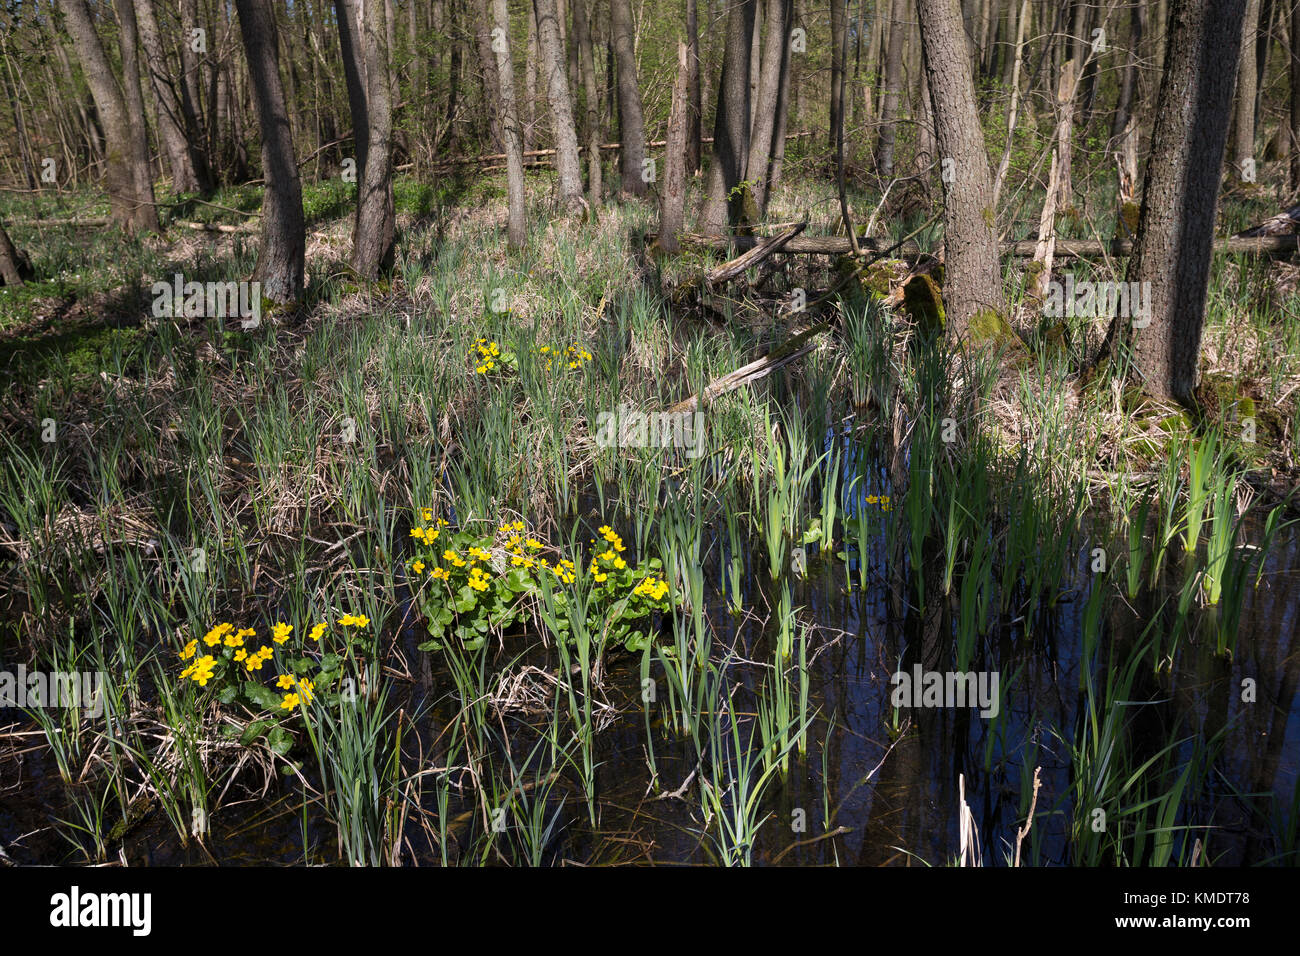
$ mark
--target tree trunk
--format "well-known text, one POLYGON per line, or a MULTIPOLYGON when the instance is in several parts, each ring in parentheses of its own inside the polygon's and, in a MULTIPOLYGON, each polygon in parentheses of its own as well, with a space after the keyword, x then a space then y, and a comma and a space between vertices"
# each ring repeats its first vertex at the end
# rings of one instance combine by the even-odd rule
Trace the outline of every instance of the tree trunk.
MULTIPOLYGON (((996 210, 998 199, 1008 171, 1013 148, 1019 110, 1021 72, 1023 53, 1024 34, 1029 16, 1029 0, 1022 0, 1021 10, 1014 38, 1014 49, 1010 57, 1012 67, 1010 83, 1011 87, 1011 97, 1008 112, 1006 143, 994 177, 993 188, 993 205, 996 210)), ((1013 12, 1011 20, 1018 21, 1013 12)), ((1013 11, 1016 5, 1013 0, 1012 5, 1013 11)))
POLYGON ((572 213, 580 213, 582 204, 582 182, 577 135, 574 124, 572 100, 568 83, 556 0, 534 0, 534 10, 537 23, 539 51, 555 138, 556 160, 560 203, 572 213))
POLYGON ((835 145, 837 132, 840 128, 842 105, 844 101, 843 90, 845 79, 845 58, 844 54, 847 29, 846 17, 847 13, 844 0, 831 0, 830 26, 831 30, 831 65, 828 140, 833 149, 835 145))
POLYGON ((674 253, 679 249, 678 234, 684 225, 684 212, 689 112, 689 45, 679 41, 677 75, 673 89, 667 135, 664 184, 662 189, 659 245, 665 252, 674 253))
POLYGON ((755 107, 746 165, 747 177, 753 184, 753 197, 758 216, 764 216, 767 207, 768 185, 766 178, 770 161, 780 95, 780 88, 785 61, 783 53, 789 42, 789 28, 785 17, 787 0, 767 0, 767 33, 764 42, 757 101, 755 107))
POLYGON ((1059 167, 1059 194, 1057 204, 1062 210, 1070 208, 1073 204, 1072 159, 1072 137, 1079 66, 1081 61, 1071 57, 1062 66, 1058 82, 1056 101, 1057 113, 1057 123, 1056 136, 1059 167))
MULTIPOLYGON (((1130 333, 1135 366, 1147 390, 1155 396, 1191 404, 1197 382, 1200 345, 1212 254, 1219 184, 1234 84, 1233 70, 1241 47, 1246 0, 1171 0, 1169 16, 1168 56, 1154 116, 1151 151, 1145 175, 1138 234, 1125 279, 1148 291, 1149 324, 1130 333)), ((1121 319, 1112 322, 1112 337, 1121 319)))
POLYGON ((698 0, 686 0, 686 20, 688 55, 688 113, 687 172, 694 173, 700 169, 702 158, 702 98, 700 68, 700 52, 698 32, 698 0))
POLYGON ((630 0, 611 0, 611 29, 617 65, 617 82, 620 124, 622 190, 638 197, 645 197, 648 185, 643 178, 643 163, 646 153, 643 116, 634 46, 630 0))
POLYGON ((977 109, 968 48, 957 0, 918 0, 923 56, 934 113, 938 152, 941 162, 944 199, 943 213, 945 265, 944 295, 949 336, 956 339, 966 338, 971 318, 983 310, 1001 311, 1003 307, 990 171, 977 109))
POLYGON ((531 7, 527 11, 527 40, 525 54, 525 88, 523 102, 518 106, 523 132, 523 147, 526 152, 536 148, 537 138, 537 121, 536 112, 537 90, 537 23, 531 7))
POLYGON ((600 145, 601 139, 600 133, 599 104, 596 76, 596 65, 590 25, 586 11, 586 0, 570 0, 573 12, 575 41, 579 52, 579 66, 584 90, 585 102, 588 173, 588 201, 593 210, 600 205, 602 197, 602 169, 600 145))
POLYGON ((368 0, 333 0, 339 37, 343 68, 348 97, 349 112, 352 126, 357 179, 359 185, 363 180, 369 146, 369 129, 367 99, 366 65, 362 45, 362 6, 368 0))
POLYGON ((14 246, 2 223, 0 223, 0 285, 11 286, 17 286, 23 284, 32 274, 31 264, 27 257, 14 246))
POLYGON ((890 22, 887 53, 885 58, 884 93, 882 100, 879 135, 876 154, 876 165, 878 176, 885 181, 892 179, 896 136, 896 122, 902 77, 903 43, 908 25, 908 0, 893 0, 890 13, 890 22))
POLYGON ((1140 14, 1140 2, 1134 0, 1130 5, 1130 34, 1127 44, 1126 57, 1115 110, 1112 120, 1110 135, 1112 142, 1116 142, 1125 134, 1133 107, 1134 98, 1137 90, 1138 57, 1143 35, 1143 26, 1140 14))
POLYGON ((106 184, 110 205, 110 219, 129 231, 144 230, 157 231, 159 227, 147 152, 136 134, 138 128, 130 114, 126 99, 110 64, 95 28, 86 0, 59 0, 67 28, 73 39, 104 130, 106 142, 106 184))
POLYGON ((756 0, 736 0, 729 8, 724 47, 722 74, 719 82, 712 154, 704 206, 701 217, 701 229, 708 234, 721 234, 727 224, 736 225, 744 218, 743 199, 732 192, 745 179, 748 142, 750 44, 756 0))
MULTIPOLYGON (((135 13, 131 0, 114 0, 114 8, 119 22, 124 94, 130 122, 130 133, 134 150, 132 169, 135 180, 137 195, 153 197, 153 175, 148 124, 142 89, 138 37, 135 13)), ((155 208, 151 228, 158 228, 155 208)))
POLYGON ((273 18, 269 0, 236 0, 236 10, 246 53, 255 107, 261 132, 263 176, 266 184, 263 198, 261 244, 254 280, 260 281, 262 294, 276 303, 297 302, 303 294, 305 241, 302 199, 291 130, 279 70, 273 18))
POLYGON ((1289 79, 1290 91, 1289 114, 1290 135, 1289 152, 1290 157, 1289 172, 1289 187, 1293 196, 1300 191, 1300 0, 1292 0, 1289 17, 1289 79))
POLYGON ((791 36, 794 13, 794 0, 785 0, 785 20, 787 24, 787 40, 782 50, 781 80, 778 93, 777 113, 767 183, 766 195, 769 199, 780 183, 783 169, 790 103, 790 89, 794 67, 791 55, 791 36))
POLYGON ((206 193, 209 185, 200 180, 191 142, 188 135, 183 110, 167 71, 167 60, 155 14, 152 0, 135 0, 135 11, 141 44, 145 52, 151 84, 155 100, 159 137, 167 154, 173 182, 173 190, 177 193, 206 193))
POLYGON ((489 0, 479 0, 476 4, 479 24, 476 30, 476 41, 482 72, 482 82, 485 102, 487 106, 489 128, 496 151, 503 153, 506 149, 501 98, 501 83, 497 71, 497 62, 492 34, 493 22, 489 0))
POLYGON ((1258 26, 1259 14, 1259 0, 1246 0, 1244 19, 1244 36, 1240 46, 1240 61, 1237 73, 1237 91, 1234 121, 1235 131, 1232 158, 1233 170, 1239 181, 1251 182, 1255 180, 1254 140, 1255 136, 1255 108, 1257 84, 1255 32, 1258 26))
POLYGON ((493 31, 492 43, 496 56, 502 114, 502 126, 506 149, 508 208, 508 243, 513 248, 522 248, 526 241, 526 218, 523 161, 523 137, 516 105, 513 64, 508 33, 509 19, 506 0, 491 0, 493 31))
MULTIPOLYGON (((359 44, 363 71, 365 160, 358 168, 358 198, 353 235, 352 267, 361 278, 373 281, 392 268, 395 240, 395 207, 392 183, 392 112, 388 38, 391 34, 387 8, 377 0, 347 0, 358 12, 353 40, 359 44)), ((362 133, 358 128, 355 135, 360 140, 362 133)))

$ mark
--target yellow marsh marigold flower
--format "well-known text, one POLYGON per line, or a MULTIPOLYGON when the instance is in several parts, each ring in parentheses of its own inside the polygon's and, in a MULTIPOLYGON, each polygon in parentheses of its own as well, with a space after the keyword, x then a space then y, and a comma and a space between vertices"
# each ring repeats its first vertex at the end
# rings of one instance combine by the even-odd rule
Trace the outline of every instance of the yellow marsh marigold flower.
POLYGON ((417 575, 421 574, 425 567, 424 561, 416 560, 410 566, 411 570, 417 575))
POLYGON ((241 648, 234 653, 233 659, 237 662, 243 662, 248 656, 247 649, 241 648))
POLYGON ((297 681, 298 692, 303 703, 310 703, 314 697, 314 685, 311 680, 304 678, 297 681))
POLYGON ((289 693, 284 695, 281 705, 281 709, 292 711, 299 705, 300 701, 299 695, 294 693, 289 693))
POLYGON ((210 655, 204 655, 191 663, 182 673, 180 677, 192 679, 202 687, 212 678, 216 662, 214 657, 210 655))
POLYGON ((327 622, 320 622, 313 627, 309 633, 309 638, 313 641, 319 641, 327 627, 327 622))
POLYGON ((229 623, 220 623, 209 631, 203 638, 204 643, 210 647, 219 644, 226 633, 233 630, 233 626, 229 623))
POLYGON ((282 674, 277 677, 276 684, 278 688, 287 690, 294 686, 295 680, 293 676, 288 674, 282 674))
POLYGON ((442 568, 436 568, 430 573, 430 577, 435 580, 442 580, 444 581, 449 580, 449 572, 442 568))
POLYGON ((421 508, 421 520, 427 524, 433 520, 433 513, 431 508, 421 508))
POLYGON ((288 639, 293 629, 293 625, 282 623, 278 623, 273 626, 273 641, 278 644, 284 644, 288 639))
POLYGON ((196 652, 198 641, 197 639, 191 639, 185 646, 180 653, 180 658, 183 660, 187 660, 193 657, 196 652))

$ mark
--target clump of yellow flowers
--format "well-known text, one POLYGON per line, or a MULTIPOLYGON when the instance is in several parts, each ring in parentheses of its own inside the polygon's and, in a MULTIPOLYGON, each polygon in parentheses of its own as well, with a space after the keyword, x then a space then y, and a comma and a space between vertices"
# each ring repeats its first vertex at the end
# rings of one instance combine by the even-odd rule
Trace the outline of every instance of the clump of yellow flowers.
POLYGON ((420 524, 411 530, 410 538, 423 545, 406 564, 432 638, 420 645, 423 650, 439 650, 453 635, 468 649, 480 648, 492 634, 500 636, 527 618, 535 620, 536 602, 545 578, 558 585, 574 585, 580 573, 588 575, 591 592, 589 611, 594 623, 629 647, 642 647, 647 635, 632 625, 656 611, 668 611, 668 585, 654 575, 662 565, 654 558, 635 568, 628 558, 623 539, 606 524, 598 528, 602 541, 589 560, 580 565, 529 531, 521 518, 501 518, 493 530, 451 530, 444 519, 434 521, 429 509, 420 509, 420 524))
POLYGON ((537 347, 537 353, 544 359, 546 372, 557 368, 578 369, 593 360, 592 353, 576 343, 562 351, 555 347, 545 345, 537 347))
POLYGON ((501 350, 496 342, 480 337, 469 349, 469 355, 475 362, 475 372, 480 375, 486 375, 496 369, 501 358, 501 350))
MULTIPOLYGON (((206 690, 211 683, 221 703, 228 704, 240 700, 264 712, 288 716, 314 699, 318 688, 325 692, 339 680, 343 659, 341 652, 358 639, 358 632, 370 625, 368 616, 346 613, 337 618, 333 631, 328 620, 317 621, 307 629, 305 638, 292 624, 278 620, 270 628, 270 643, 259 642, 255 627, 237 627, 231 622, 219 622, 201 637, 187 640, 178 655, 187 664, 179 675, 181 682, 190 682, 206 690), (273 661, 274 687, 262 683, 264 667, 273 661), (323 641, 332 632, 332 640, 323 641)), ((282 735, 275 738, 287 750, 292 740, 282 735)))

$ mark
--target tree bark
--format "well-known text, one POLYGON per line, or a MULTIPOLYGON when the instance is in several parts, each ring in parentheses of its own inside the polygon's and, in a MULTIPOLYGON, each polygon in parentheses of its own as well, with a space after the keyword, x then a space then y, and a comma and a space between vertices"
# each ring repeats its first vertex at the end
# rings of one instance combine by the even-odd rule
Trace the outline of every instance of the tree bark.
POLYGON ((93 22, 86 0, 60 0, 68 32, 72 37, 103 127, 106 141, 106 185, 110 206, 110 220, 119 224, 128 231, 157 231, 159 227, 147 152, 137 134, 138 128, 131 116, 126 99, 110 64, 93 22))
POLYGON ((770 161, 779 103, 782 72, 786 65, 783 53, 789 42, 789 27, 785 18, 786 0, 767 0, 767 33, 764 41, 757 101, 755 106, 746 165, 747 177, 752 184, 754 202, 758 214, 761 218, 766 212, 768 192, 767 175, 770 161))
POLYGON ((590 24, 586 10, 586 0, 570 0, 573 12, 575 41, 579 52, 579 70, 581 74, 585 99, 585 104, 588 172, 588 201, 593 210, 600 205, 602 197, 602 168, 600 147, 601 133, 595 59, 590 24))
POLYGON ((617 83, 620 125, 622 190, 639 198, 647 195, 647 185, 642 176, 643 164, 646 154, 644 124, 633 39, 630 0, 611 0, 611 28, 617 67, 617 83))
POLYGON ((263 173, 266 185, 263 199, 261 245, 253 280, 261 281, 262 295, 275 302, 290 303, 300 300, 304 286, 305 239, 301 188, 297 170, 292 134, 279 71, 273 17, 269 0, 236 0, 236 10, 247 58, 254 102, 261 132, 263 173))
POLYGON ((694 173, 700 169, 702 158, 702 97, 700 67, 700 52, 698 32, 698 0, 686 0, 686 20, 688 55, 688 111, 687 172, 694 173))
POLYGON ((704 206, 701 217, 701 228, 705 233, 720 234, 728 223, 734 226, 744 218, 743 198, 732 193, 745 178, 748 143, 750 45, 756 0, 734 0, 729 9, 724 47, 722 74, 719 82, 712 154, 704 206))
POLYGON ((582 199, 582 180, 580 167, 578 142, 573 117, 573 106, 565 68, 565 61, 556 0, 534 0, 534 10, 537 23, 539 50, 556 145, 556 162, 560 203, 572 213, 581 213, 582 199))
POLYGON ((1289 17, 1289 80, 1290 90, 1289 113, 1290 138, 1289 149, 1290 160, 1289 167, 1289 187, 1293 196, 1300 191, 1300 0, 1292 0, 1289 17))
POLYGON ((1255 109, 1257 85, 1255 32, 1258 26, 1259 14, 1259 0, 1247 0, 1244 17, 1243 37, 1237 74, 1237 91, 1234 121, 1233 170, 1239 181, 1253 182, 1255 178, 1254 141, 1255 137, 1255 109))
POLYGON ((944 294, 948 335, 956 340, 966 338, 971 318, 983 310, 1002 311, 1003 303, 989 165, 978 115, 968 47, 957 0, 918 0, 924 64, 932 101, 944 197, 943 217, 945 260, 944 294))
POLYGON ((790 105, 790 89, 794 67, 791 55, 791 38, 793 26, 794 8, 794 0, 785 0, 786 40, 782 50, 781 80, 778 93, 777 114, 767 181, 766 197, 770 197, 780 184, 783 170, 790 105))
POLYGON ((31 264, 27 257, 14 246, 2 223, 0 223, 0 285, 11 286, 17 286, 23 284, 32 275, 31 264))
POLYGON ((678 65, 672 96, 667 135, 664 184, 661 195, 659 245, 665 252, 674 253, 679 249, 678 234, 683 227, 686 175, 689 103, 689 45, 685 42, 679 42, 677 59, 678 65))
POLYGON ((361 18, 357 23, 357 38, 360 42, 365 74, 365 98, 366 154, 364 167, 358 170, 359 189, 354 232, 352 267, 362 278, 373 281, 391 269, 394 257, 395 235, 395 206, 392 182, 392 112, 389 38, 392 34, 387 5, 375 0, 359 0, 361 18))
POLYGON ((506 0, 491 0, 493 31, 492 45, 495 51, 502 112, 502 126, 506 149, 508 208, 507 241, 512 248, 522 248, 526 241, 526 217, 523 160, 523 137, 516 105, 513 67, 508 30, 509 20, 506 0))
POLYGON ((890 22, 887 51, 885 59, 884 89, 880 119, 880 129, 876 153, 876 166, 879 177, 886 182, 892 178, 896 137, 896 121, 902 81, 903 43, 907 28, 908 0, 893 0, 890 12, 890 22))
POLYGON ((830 26, 831 30, 831 65, 828 140, 833 149, 835 146, 837 131, 841 128, 840 123, 844 99, 843 88, 845 81, 845 47, 847 28, 847 13, 844 0, 831 0, 830 26))
POLYGON ((173 190, 178 193, 208 193, 209 184, 200 180, 192 142, 187 131, 184 112, 167 71, 167 60, 155 14, 152 0, 135 0, 135 11, 141 44, 144 49, 156 108, 159 137, 167 154, 173 182, 173 190))
MULTIPOLYGON (((1168 55, 1154 115, 1151 152, 1145 176, 1138 235, 1126 275, 1127 282, 1148 283, 1150 314, 1147 327, 1127 330, 1136 369, 1150 394, 1191 405, 1197 381, 1200 346, 1213 245, 1217 200, 1234 84, 1233 70, 1241 47, 1246 0, 1172 0, 1169 11, 1168 55)), ((1127 331, 1116 317, 1110 331, 1127 331)))

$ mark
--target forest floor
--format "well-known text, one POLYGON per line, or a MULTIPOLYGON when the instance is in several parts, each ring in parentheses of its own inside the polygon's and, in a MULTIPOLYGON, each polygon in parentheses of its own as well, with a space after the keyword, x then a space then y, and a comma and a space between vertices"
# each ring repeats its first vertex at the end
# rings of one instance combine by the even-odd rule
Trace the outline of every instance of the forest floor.
MULTIPOLYGON (((52 665, 83 655, 111 662, 139 738, 124 773, 101 766, 114 807, 70 838, 92 859, 113 844, 107 830, 147 792, 184 840, 193 808, 213 813, 240 772, 242 792, 268 791, 280 756, 337 823, 358 811, 334 803, 322 778, 349 772, 328 763, 314 730, 263 716, 230 714, 236 683, 211 700, 176 675, 176 659, 219 621, 294 621, 293 647, 317 621, 347 611, 332 653, 294 658, 326 684, 382 678, 424 686, 450 666, 464 709, 478 706, 455 657, 432 665, 418 648, 433 620, 498 649, 509 613, 462 591, 454 612, 426 595, 438 548, 411 550, 435 515, 457 527, 457 547, 518 556, 491 532, 525 524, 549 557, 577 556, 586 538, 628 539, 637 581, 660 575, 672 592, 652 607, 683 625, 701 567, 724 568, 743 550, 746 570, 714 597, 763 634, 778 630, 778 673, 790 663, 791 594, 818 602, 788 576, 795 550, 864 570, 876 535, 902 630, 928 629, 927 606, 946 606, 961 662, 1002 654, 988 628, 1024 629, 1071 587, 1090 595, 1069 572, 1087 542, 1101 539, 1132 602, 1150 586, 1173 595, 1165 634, 1140 654, 1173 662, 1188 642, 1229 654, 1238 637, 1214 609, 1247 592, 1297 481, 1300 422, 1300 307, 1289 262, 1216 257, 1203 348, 1205 423, 1145 402, 1111 370, 1082 386, 1079 376, 1106 331, 1103 318, 1018 321, 1015 366, 960 365, 905 314, 868 301, 853 305, 795 361, 709 405, 701 447, 606 448, 595 423, 614 409, 664 410, 787 340, 797 324, 781 305, 799 288, 811 299, 842 276, 830 259, 790 255, 715 292, 670 307, 673 291, 718 260, 690 251, 670 260, 646 254, 640 237, 658 227, 654 204, 609 202, 590 223, 549 215, 550 176, 529 174, 530 244, 518 254, 506 251, 503 176, 397 184, 399 239, 392 277, 362 288, 347 273, 352 188, 337 182, 305 186, 308 297, 299 310, 248 331, 234 318, 154 318, 152 283, 250 277, 256 260, 257 233, 172 230, 158 238, 34 224, 30 220, 102 216, 103 200, 90 194, 5 198, 0 214, 37 271, 29 286, 0 290, 0 431, 7 454, 0 484, 3 654, 52 665), (1179 537, 1194 555, 1205 539, 1258 542, 1259 559, 1206 551, 1166 583, 1179 537), (231 754, 228 726, 263 748, 252 761, 231 754), (361 648, 349 634, 362 619, 374 642, 361 648), (995 559, 977 544, 988 530, 995 559), (303 765, 315 753, 321 777, 303 765)), ((537 675, 580 671, 593 687, 567 690, 577 726, 602 728, 602 666, 524 656, 494 668, 479 697, 492 703, 454 758, 481 772, 491 720, 560 705, 566 685, 537 675)), ((704 699, 682 671, 667 722, 691 743, 670 789, 722 761, 704 699)), ((854 194, 858 220, 936 252, 941 238, 916 195, 900 195, 874 215, 876 197, 854 194)), ((836 222, 836 194, 823 178, 796 175, 772 200, 772 221, 836 222)), ((523 797, 519 774, 533 756, 506 749, 493 782, 440 784, 469 810, 523 797)), ((260 192, 249 186, 170 208, 172 217, 238 226, 255 221, 260 192)), ((584 619, 565 617, 534 577, 509 579, 531 597, 530 626, 557 652, 584 619)), ((1112 845, 1068 828, 1055 834, 1080 863, 1146 859, 1125 834, 1112 845)), ((750 850, 753 836, 717 830, 719 777, 697 807, 719 855, 734 862, 750 850)), ((1274 213, 1259 197, 1225 198, 1223 235, 1274 213)), ((1261 810, 1250 818, 1280 854, 1295 853, 1295 834, 1261 810)), ((1009 238, 1026 238, 1037 216, 1034 195, 1015 196, 1009 238)), ((69 752, 44 728, 58 767, 91 767, 98 744, 69 752)), ((634 660, 646 647, 646 622, 631 617, 617 636, 634 660)), ((1063 264, 1077 279, 1122 280, 1113 263, 1063 264)), ((1167 745, 1153 789, 1172 795, 1181 768, 1167 745)), ((1113 217, 1076 215, 1078 238, 1112 235, 1113 217)), ((511 853, 527 857, 548 830, 537 820, 511 853)), ((491 827, 469 838, 460 819, 457 847, 493 847, 491 827)), ((758 708, 793 705, 756 677, 758 708)), ((446 860, 448 814, 440 811, 429 838, 446 860)), ((789 754, 803 718, 789 717, 775 736, 789 754)), ((1023 263, 1007 262, 1007 289, 1019 303, 1023 263)), ((987 784, 1024 791, 1020 765, 987 784)), ((569 774, 594 808, 589 769, 569 774)), ((587 767, 581 732, 564 765, 587 767)), ((613 852, 595 828, 583 853, 613 852)), ((601 621, 628 613, 618 602, 600 606, 601 621)), ((34 855, 47 860, 60 843, 52 834, 34 855)), ((996 824, 1015 833, 1014 806, 996 824)), ((1068 801, 1070 772, 1053 783, 1068 801)))

